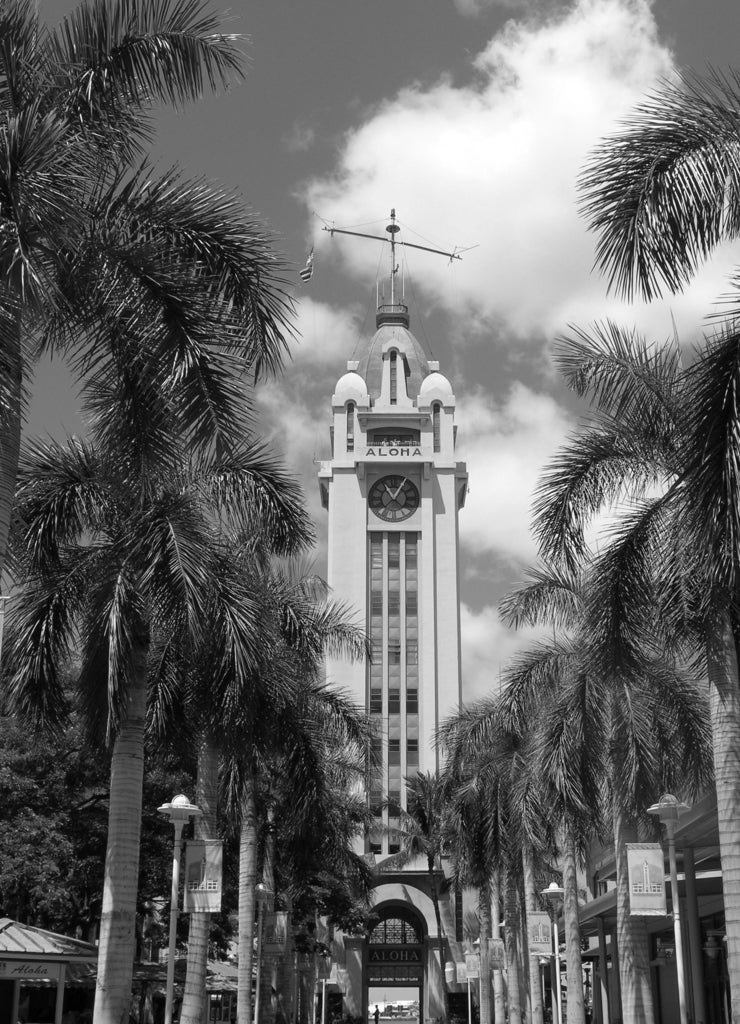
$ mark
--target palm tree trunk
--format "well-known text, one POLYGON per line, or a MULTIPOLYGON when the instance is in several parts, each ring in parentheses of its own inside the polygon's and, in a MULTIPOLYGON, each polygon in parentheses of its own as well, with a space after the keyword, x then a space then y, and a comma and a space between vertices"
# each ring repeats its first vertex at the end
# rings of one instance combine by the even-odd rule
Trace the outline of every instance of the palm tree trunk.
POLYGON ((491 977, 489 947, 489 941, 491 937, 491 887, 489 882, 485 882, 479 889, 478 915, 480 924, 479 936, 480 944, 480 985, 479 1012, 480 1024, 491 1024, 491 977))
POLYGON ((623 1024, 654 1024, 654 1015, 649 962, 649 940, 645 918, 630 917, 629 884, 626 844, 637 840, 637 831, 633 824, 625 822, 624 813, 617 805, 617 800, 613 800, 613 821, 617 876, 617 938, 623 1024))
POLYGON ((2 579, 6 558, 11 516, 14 503, 20 449, 22 420, 21 409, 22 368, 21 343, 21 319, 17 316, 11 336, 5 338, 2 350, 2 372, 4 399, 2 413, 0 417, 0 579, 2 579))
POLYGON ((129 1018, 135 946, 135 931, 144 763, 144 736, 147 688, 148 638, 141 640, 133 655, 133 670, 126 703, 126 710, 114 743, 111 765, 110 797, 107 841, 94 1014, 94 1024, 120 1024, 129 1018))
MULTIPOLYGON (((187 969, 182 1007, 180 1015, 180 1024, 201 1024, 206 1018, 206 985, 208 950, 210 934, 211 914, 207 912, 194 912, 190 916, 188 942, 187 969)), ((216 818, 218 779, 218 748, 211 737, 204 733, 199 743, 196 789, 196 803, 203 813, 196 821, 195 832, 196 838, 204 840, 215 838, 217 826, 216 818)))
MULTIPOLYGON (((500 911, 501 903, 501 892, 500 875, 497 869, 493 874, 491 884, 491 913, 492 935, 497 941, 500 937, 501 933, 500 929, 501 925, 500 911)), ((505 1001, 502 968, 494 968, 493 975, 494 1011, 493 1018, 496 1024, 502 1024, 505 1020, 505 1001)))
POLYGON ((508 1018, 509 1024, 521 1024, 523 1018, 520 992, 521 986, 518 956, 518 928, 520 921, 518 888, 510 870, 506 868, 504 880, 505 902, 504 910, 505 938, 507 970, 508 1018))
POLYGON ((717 614, 713 627, 708 629, 706 642, 710 708, 721 862, 730 993, 733 1016, 740 1016, 740 694, 737 653, 730 618, 724 611, 717 614))
POLYGON ((445 973, 445 938, 441 918, 439 902, 439 896, 436 879, 435 862, 433 857, 427 856, 427 863, 430 882, 430 892, 433 904, 439 944, 439 952, 442 978, 443 982, 443 994, 445 1014, 445 1021, 449 1022, 450 1017, 449 1006, 449 996, 445 973))
MULTIPOLYGON (((528 971, 532 1024, 544 1024, 544 1014, 539 957, 530 955, 527 948, 528 971)), ((527 915, 538 910, 538 903, 535 889, 532 847, 528 844, 524 844, 522 851, 522 859, 524 879, 525 903, 525 911, 527 915)), ((530 935, 530 930, 528 926, 526 930, 530 935)))
POLYGON ((566 824, 566 829, 563 854, 563 913, 565 936, 567 980, 567 1024, 585 1024, 585 1012, 578 904, 577 867, 576 863, 575 842, 571 826, 566 824))
MULTIPOLYGON (((265 890, 264 899, 260 913, 273 913, 275 906, 275 877, 274 872, 275 850, 275 809, 271 802, 267 809, 267 816, 263 855, 262 880, 265 890)), ((272 994, 274 989, 277 995, 277 961, 272 957, 269 962, 269 970, 263 953, 263 961, 260 977, 259 1020, 254 1024, 270 1024, 274 1021, 276 1005, 273 1001, 272 994)))
POLYGON ((239 955, 237 979, 237 1024, 252 1024, 252 985, 253 947, 255 919, 255 893, 257 870, 257 819, 253 779, 249 778, 246 783, 242 803, 242 817, 240 839, 239 878, 239 905, 238 918, 239 940, 239 955))

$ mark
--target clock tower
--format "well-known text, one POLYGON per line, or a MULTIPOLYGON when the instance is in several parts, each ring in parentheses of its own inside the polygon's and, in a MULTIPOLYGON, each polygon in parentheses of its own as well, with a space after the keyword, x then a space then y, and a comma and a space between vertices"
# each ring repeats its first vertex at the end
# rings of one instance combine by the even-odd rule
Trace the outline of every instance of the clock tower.
POLYGON ((360 611, 372 646, 372 662, 364 665, 329 659, 326 678, 344 688, 368 712, 376 726, 378 770, 369 783, 369 799, 379 825, 368 838, 366 851, 379 861, 398 850, 385 827, 394 825, 393 806, 406 808, 405 776, 438 769, 434 739, 438 725, 461 706, 458 513, 465 500, 467 485, 466 465, 455 460, 455 399, 450 383, 410 331, 407 305, 395 302, 378 306, 375 333, 363 344, 338 381, 332 399, 332 459, 322 463, 319 475, 322 503, 328 511, 328 581, 334 596, 360 611))

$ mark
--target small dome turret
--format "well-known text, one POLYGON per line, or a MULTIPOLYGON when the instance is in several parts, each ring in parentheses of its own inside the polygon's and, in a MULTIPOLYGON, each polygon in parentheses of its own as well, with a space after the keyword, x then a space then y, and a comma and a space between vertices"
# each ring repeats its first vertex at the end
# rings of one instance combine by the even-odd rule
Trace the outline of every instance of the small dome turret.
POLYGON ((433 371, 426 376, 421 385, 419 396, 420 400, 429 401, 432 397, 441 398, 451 398, 453 395, 452 387, 448 379, 441 373, 437 371, 433 371))

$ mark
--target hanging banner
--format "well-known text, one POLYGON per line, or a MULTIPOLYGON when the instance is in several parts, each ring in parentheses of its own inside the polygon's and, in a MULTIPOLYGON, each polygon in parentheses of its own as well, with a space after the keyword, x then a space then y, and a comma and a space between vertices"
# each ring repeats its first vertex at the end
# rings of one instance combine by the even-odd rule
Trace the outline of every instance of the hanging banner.
POLYGON ((267 954, 281 954, 286 952, 288 943, 288 911, 276 911, 265 913, 265 925, 263 937, 263 951, 267 954))
POLYGON ((491 969, 500 970, 505 967, 505 948, 504 941, 500 939, 489 939, 489 959, 491 969))
POLYGON ((219 912, 221 908, 222 878, 222 843, 216 840, 187 841, 185 855, 185 878, 183 904, 183 912, 219 912))
POLYGON ((549 914, 538 911, 527 911, 528 941, 529 954, 535 956, 551 956, 553 952, 552 926, 549 914))
POLYGON ((664 854, 660 844, 626 844, 629 884, 630 916, 667 916, 664 875, 664 854))

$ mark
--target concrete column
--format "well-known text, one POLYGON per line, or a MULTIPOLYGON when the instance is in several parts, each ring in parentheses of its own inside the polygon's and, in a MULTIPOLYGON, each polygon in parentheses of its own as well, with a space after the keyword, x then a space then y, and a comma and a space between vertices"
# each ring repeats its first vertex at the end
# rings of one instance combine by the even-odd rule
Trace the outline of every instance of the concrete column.
POLYGON ((704 995, 704 978, 700 922, 697 897, 694 852, 692 847, 684 847, 683 857, 686 891, 686 916, 688 931, 690 978, 690 985, 692 997, 693 1016, 695 1024, 705 1024, 706 1014, 704 995))

